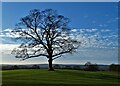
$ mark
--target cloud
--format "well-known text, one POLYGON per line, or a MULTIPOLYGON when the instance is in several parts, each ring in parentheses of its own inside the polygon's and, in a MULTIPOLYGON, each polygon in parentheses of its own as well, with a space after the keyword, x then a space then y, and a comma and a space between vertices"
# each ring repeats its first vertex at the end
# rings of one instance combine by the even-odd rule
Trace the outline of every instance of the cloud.
POLYGON ((74 32, 77 32, 77 29, 73 29, 70 31, 74 32))
POLYGON ((59 59, 54 62, 60 63, 61 61, 62 63, 69 62, 69 63, 72 62, 80 64, 84 64, 88 61, 93 62, 91 63, 104 64, 118 63, 118 53, 117 55, 118 51, 117 48, 113 49, 103 48, 79 48, 77 52, 71 55, 70 53, 70 55, 68 54, 61 58, 60 57, 60 61, 59 59))
MULTIPOLYGON (((61 64, 67 63, 71 64, 72 63, 79 64, 83 63, 83 64, 87 62, 88 61, 89 61, 93 63, 102 64, 106 64, 117 63, 118 57, 118 49, 116 48, 112 49, 104 48, 84 48, 80 47, 77 51, 77 52, 71 55, 72 54, 67 54, 62 57, 61 58, 54 61, 54 63, 63 63, 61 64)), ((0 46, 2 50, 3 51, 0 51, 2 54, 3 61, 1 62, 6 63, 18 63, 22 64, 29 63, 47 63, 46 57, 35 58, 33 59, 26 60, 23 62, 20 61, 20 59, 16 59, 14 55, 11 54, 11 51, 15 48, 19 46, 18 44, 0 44, 0 46)))
MULTIPOLYGON (((54 64, 55 63, 76 63, 80 64, 81 62, 84 63, 87 61, 89 61, 93 63, 102 63, 106 64, 117 63, 118 56, 118 43, 117 38, 118 40, 118 35, 117 33, 112 31, 108 29, 100 29, 100 30, 96 28, 84 28, 80 29, 74 29, 70 31, 73 32, 71 35, 72 38, 76 39, 81 42, 79 49, 76 51, 79 52, 72 55, 65 55, 64 57, 60 58, 62 60, 55 60, 54 64)), ((4 57, 3 60, 4 63, 12 63, 10 62, 17 63, 47 63, 46 59, 44 56, 39 62, 39 58, 27 60, 23 62, 20 62, 18 58, 17 60, 14 56, 15 55, 11 55, 11 51, 15 48, 19 46, 20 45, 11 40, 12 37, 14 37, 10 35, 11 29, 6 29, 1 32, 0 33, 0 40, 3 41, 3 44, 0 44, 2 57, 4 57)))
POLYGON ((117 33, 113 33, 113 31, 109 29, 100 29, 102 30, 96 29, 80 29, 80 34, 76 35, 78 36, 74 38, 76 38, 81 41, 82 41, 82 46, 87 47, 94 47, 105 48, 110 47, 108 48, 112 47, 110 48, 114 47, 118 47, 118 40, 117 42, 118 38, 118 34, 117 33))
POLYGON ((83 28, 79 30, 80 33, 84 33, 89 32, 90 33, 98 31, 98 29, 94 28, 84 28, 83 30, 83 28))
POLYGON ((102 29, 101 32, 109 32, 111 30, 107 29, 102 29))
POLYGON ((7 54, 11 54, 11 51, 15 48, 19 46, 18 44, 0 44, 2 54, 5 54, 3 53, 7 54))
POLYGON ((0 32, 0 37, 12 37, 10 38, 15 37, 19 37, 19 34, 14 34, 12 33, 13 29, 14 28, 10 28, 2 30, 2 32, 0 32))
POLYGON ((11 32, 13 30, 9 28, 2 31, 8 32, 11 32))
MULTIPOLYGON (((86 48, 91 47, 89 48, 94 47, 100 48, 113 47, 117 47, 118 45, 117 41, 118 35, 117 33, 112 33, 114 32, 109 29, 100 29, 100 30, 96 28, 89 28, 75 29, 75 28, 71 30, 71 38, 76 39, 81 42, 81 47, 85 47, 86 48)), ((6 29, 1 32, 0 33, 0 40, 4 42, 2 43, 8 44, 6 43, 11 44, 15 44, 15 43, 13 40, 10 39, 13 38, 14 40, 14 37, 19 37, 19 35, 15 34, 17 35, 14 35, 10 32, 13 30, 9 28, 7 29, 6 29)), ((19 43, 21 43, 20 41, 19 43)), ((16 43, 17 44, 17 41, 16 43)))

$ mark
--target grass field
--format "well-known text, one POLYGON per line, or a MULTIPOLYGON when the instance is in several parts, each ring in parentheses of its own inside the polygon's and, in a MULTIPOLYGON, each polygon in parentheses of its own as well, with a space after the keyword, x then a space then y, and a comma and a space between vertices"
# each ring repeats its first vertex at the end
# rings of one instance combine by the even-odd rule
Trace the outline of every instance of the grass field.
POLYGON ((101 71, 95 72, 86 71, 74 70, 62 70, 48 71, 44 69, 28 69, 30 70, 24 69, 26 70, 4 70, 2 71, 3 75, 3 85, 1 86, 120 86, 118 81, 120 81, 118 77, 118 73, 116 72, 101 71))

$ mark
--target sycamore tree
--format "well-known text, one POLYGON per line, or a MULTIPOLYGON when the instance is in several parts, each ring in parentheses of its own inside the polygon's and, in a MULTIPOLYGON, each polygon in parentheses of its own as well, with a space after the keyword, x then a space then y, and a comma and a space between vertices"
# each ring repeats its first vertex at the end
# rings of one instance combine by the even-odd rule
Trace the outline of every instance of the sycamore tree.
POLYGON ((64 17, 63 15, 59 15, 56 10, 50 9, 48 9, 41 11, 38 9, 34 9, 30 11, 28 15, 20 19, 20 21, 16 26, 16 27, 12 32, 17 35, 17 38, 15 39, 20 39, 24 42, 18 47, 16 48, 11 52, 16 55, 15 56, 16 58, 20 58, 23 60, 24 60, 36 57, 47 57, 49 65, 49 70, 54 70, 52 66, 52 61, 62 56, 63 54, 70 53, 74 52, 78 47, 80 42, 72 38, 69 26, 68 25, 69 21, 70 22, 69 18, 64 17))

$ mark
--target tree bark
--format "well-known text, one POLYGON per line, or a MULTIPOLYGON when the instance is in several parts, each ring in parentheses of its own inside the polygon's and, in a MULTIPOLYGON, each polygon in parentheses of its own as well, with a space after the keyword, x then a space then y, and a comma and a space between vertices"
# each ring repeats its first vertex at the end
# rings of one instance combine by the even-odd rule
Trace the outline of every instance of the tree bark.
POLYGON ((47 70, 51 71, 55 71, 54 70, 52 66, 52 58, 49 58, 48 63, 49 61, 49 69, 47 70))

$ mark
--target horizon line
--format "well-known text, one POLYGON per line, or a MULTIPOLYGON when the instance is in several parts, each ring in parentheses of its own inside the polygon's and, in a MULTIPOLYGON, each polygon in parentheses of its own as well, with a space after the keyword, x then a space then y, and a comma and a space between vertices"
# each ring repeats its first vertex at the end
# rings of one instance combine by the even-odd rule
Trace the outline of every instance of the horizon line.
MULTIPOLYGON (((0 65, 44 65, 42 64, 47 65, 49 64, 46 63, 0 63, 0 65)), ((85 65, 87 63, 82 64, 74 63, 53 63, 54 66, 54 64, 65 65, 85 65)), ((95 64, 100 65, 108 65, 115 64, 120 65, 119 63, 115 63, 107 64, 99 64, 95 63, 95 64)), ((92 62, 92 64, 93 64, 93 63, 92 62)))

